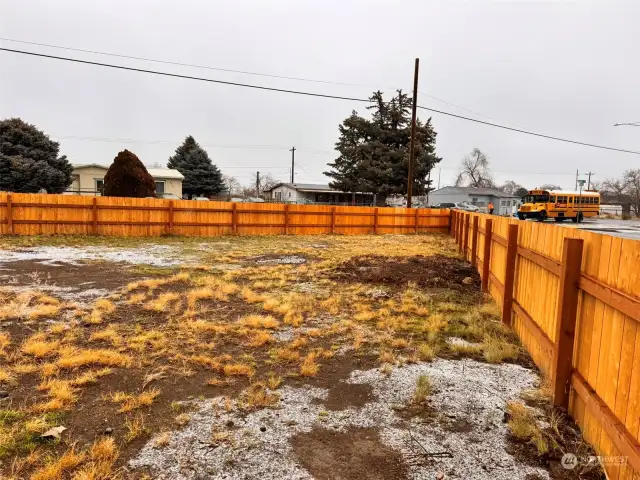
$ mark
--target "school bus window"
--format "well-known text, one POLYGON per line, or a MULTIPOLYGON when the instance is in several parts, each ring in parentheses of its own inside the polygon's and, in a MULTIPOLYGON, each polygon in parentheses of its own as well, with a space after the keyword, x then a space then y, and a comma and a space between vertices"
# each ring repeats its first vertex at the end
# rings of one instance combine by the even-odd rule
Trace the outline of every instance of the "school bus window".
POLYGON ((573 203, 573 197, 569 196, 568 199, 568 203, 573 203))

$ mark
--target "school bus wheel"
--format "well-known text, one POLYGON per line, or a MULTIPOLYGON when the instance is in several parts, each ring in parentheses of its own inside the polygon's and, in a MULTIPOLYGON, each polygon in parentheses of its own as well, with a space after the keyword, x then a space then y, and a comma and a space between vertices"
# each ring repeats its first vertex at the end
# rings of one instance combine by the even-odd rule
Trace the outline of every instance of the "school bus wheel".
POLYGON ((543 210, 539 212, 537 219, 540 222, 544 222, 547 218, 547 212, 544 210, 543 210))

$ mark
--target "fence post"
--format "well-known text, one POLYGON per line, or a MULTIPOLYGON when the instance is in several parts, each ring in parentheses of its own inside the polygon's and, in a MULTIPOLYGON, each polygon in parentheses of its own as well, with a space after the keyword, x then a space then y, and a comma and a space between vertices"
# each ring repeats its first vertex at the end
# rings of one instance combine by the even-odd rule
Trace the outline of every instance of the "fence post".
POLYGON ((170 236, 173 232, 174 220, 174 201, 170 199, 169 206, 169 217, 168 221, 169 225, 168 229, 168 233, 170 236))
POLYGON ((92 213, 93 229, 93 233, 94 235, 98 235, 98 215, 97 202, 97 198, 93 196, 92 205, 92 213))
POLYGON ((284 227, 285 235, 287 235, 289 226, 288 227, 289 221, 289 213, 288 215, 289 209, 289 204, 285 204, 284 209, 284 227))
POLYGON ((378 215, 379 213, 378 208, 377 206, 374 210, 374 234, 377 234, 378 232, 378 215))
POLYGON ((415 218, 414 216, 415 231, 416 235, 418 233, 419 219, 419 209, 417 208, 415 208, 415 218))
POLYGON ((8 227, 8 231, 9 235, 14 233, 13 228, 13 224, 12 203, 12 195, 8 193, 7 198, 7 215, 8 227))
POLYGON ((452 235, 453 235, 454 232, 452 223, 453 219, 453 215, 454 211, 450 209, 448 211, 448 226, 447 224, 449 234, 452 235))
POLYGON ((335 232, 335 227, 336 211, 336 207, 334 206, 332 207, 331 216, 331 233, 334 234, 335 232))
POLYGON ((237 203, 233 202, 235 203, 232 203, 232 233, 235 234, 237 233, 237 203))
POLYGON ((506 266, 504 280, 504 294, 502 308, 502 323, 511 326, 512 316, 513 290, 514 284, 515 270, 517 250, 517 246, 518 224, 513 225, 509 225, 507 239, 506 266))
POLYGON ((552 377, 553 399, 555 405, 564 408, 568 408, 569 392, 568 388, 571 377, 575 331, 579 293, 579 284, 583 245, 583 239, 564 238, 559 287, 559 301, 556 316, 556 342, 552 366, 553 370, 552 377))
POLYGON ((471 264, 475 267, 477 267, 477 257, 478 235, 478 230, 479 218, 476 214, 473 219, 472 228, 471 251, 471 264))
POLYGON ((470 218, 470 214, 465 214, 464 231, 464 237, 462 249, 463 255, 463 257, 466 261, 467 257, 468 248, 469 240, 469 230, 470 218))
POLYGON ((482 292, 489 292, 489 283, 488 285, 490 269, 491 254, 492 232, 492 219, 487 219, 485 225, 485 232, 484 249, 483 258, 482 285, 482 292))

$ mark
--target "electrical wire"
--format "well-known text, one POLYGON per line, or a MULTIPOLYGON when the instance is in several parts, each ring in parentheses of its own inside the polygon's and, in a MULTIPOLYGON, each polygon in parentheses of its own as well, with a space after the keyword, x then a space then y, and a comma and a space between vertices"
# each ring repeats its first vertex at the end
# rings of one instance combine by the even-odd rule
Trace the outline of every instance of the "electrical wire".
MULTIPOLYGON (((301 95, 314 97, 353 101, 367 103, 372 103, 369 99, 333 95, 269 87, 197 77, 137 68, 69 58, 11 49, 4 48, 0 47, 0 51, 4 51, 14 53, 32 56, 59 60, 116 69, 132 71, 170 77, 201 81, 220 84, 237 86, 262 90, 301 95)), ((640 155, 640 151, 635 151, 605 146, 572 140, 492 123, 439 110, 421 106, 417 106, 417 108, 436 113, 472 122, 506 130, 552 140, 584 146, 606 150, 637 155, 640 155)))

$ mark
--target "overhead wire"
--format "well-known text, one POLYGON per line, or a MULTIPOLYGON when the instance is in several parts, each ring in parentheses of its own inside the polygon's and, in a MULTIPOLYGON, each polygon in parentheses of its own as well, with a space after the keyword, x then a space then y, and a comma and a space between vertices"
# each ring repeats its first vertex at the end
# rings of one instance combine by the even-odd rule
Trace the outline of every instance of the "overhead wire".
MULTIPOLYGON (((272 91, 321 98, 344 100, 366 103, 371 103, 370 99, 325 94, 319 93, 277 88, 250 84, 212 79, 137 68, 91 61, 24 51, 0 47, 0 51, 3 51, 25 55, 59 60, 122 70, 126 70, 163 76, 208 82, 212 83, 237 86, 267 91, 272 91)), ((417 108, 439 114, 493 127, 537 137, 578 145, 629 154, 640 155, 640 151, 635 151, 583 142, 506 126, 456 114, 418 105, 417 108)))

